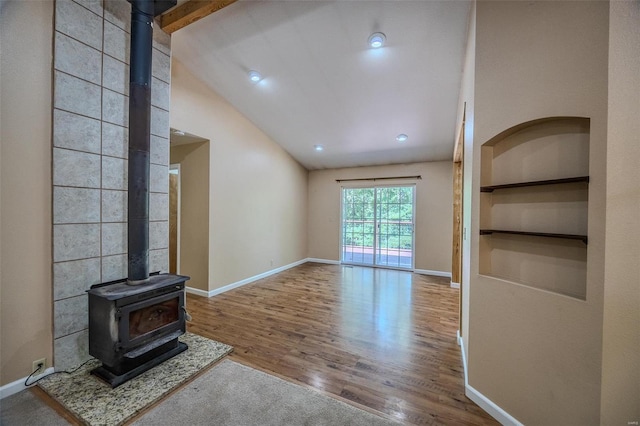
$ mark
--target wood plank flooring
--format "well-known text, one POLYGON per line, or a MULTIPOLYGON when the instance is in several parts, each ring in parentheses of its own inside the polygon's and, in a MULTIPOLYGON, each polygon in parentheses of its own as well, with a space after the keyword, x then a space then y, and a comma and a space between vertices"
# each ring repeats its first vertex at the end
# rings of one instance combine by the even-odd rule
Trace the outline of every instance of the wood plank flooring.
POLYGON ((235 348, 230 357, 235 360, 292 381, 310 386, 349 402, 366 407, 408 424, 436 424, 479 425, 499 424, 464 395, 463 374, 459 347, 456 342, 458 319, 458 291, 449 287, 449 279, 420 275, 402 271, 307 263, 283 272, 211 298, 187 295, 187 308, 193 318, 187 330, 231 345, 235 348))

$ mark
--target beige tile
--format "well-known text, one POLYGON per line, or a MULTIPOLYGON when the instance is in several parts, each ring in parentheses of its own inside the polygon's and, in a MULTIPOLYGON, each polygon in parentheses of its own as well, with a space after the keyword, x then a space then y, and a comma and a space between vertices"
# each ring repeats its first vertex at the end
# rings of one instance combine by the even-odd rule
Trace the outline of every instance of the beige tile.
POLYGON ((128 158, 128 128, 104 122, 102 122, 102 154, 104 155, 121 158, 128 158))
POLYGON ((155 25, 153 33, 153 47, 166 54, 169 55, 171 54, 171 35, 165 32, 161 29, 159 25, 155 25))
POLYGON ((113 190, 102 190, 102 222, 127 222, 127 191, 113 190))
POLYGON ((157 49, 152 49, 152 75, 157 78, 167 83, 170 83, 170 57, 168 54, 164 53, 157 49))
POLYGON ((55 224, 74 223, 96 223, 100 222, 100 189, 92 189, 65 187, 54 186, 53 191, 53 221, 55 224))
POLYGON ((102 89, 102 120, 112 124, 118 125, 124 127, 128 127, 129 123, 129 98, 119 93, 106 89, 102 89))
POLYGON ((152 164, 150 166, 150 185, 149 189, 152 192, 168 193, 168 166, 152 164))
POLYGON ((101 52, 89 46, 67 36, 57 31, 55 37, 55 44, 54 65, 56 69, 67 73, 96 84, 101 84, 101 52))
POLYGON ((149 223, 149 250, 159 249, 163 249, 168 248, 169 232, 169 228, 168 221, 163 221, 153 222, 153 221, 149 223))
MULTIPOLYGON (((124 30, 129 33, 130 32, 131 10, 131 4, 125 0, 104 0, 104 18, 111 23, 124 30)), ((156 31, 154 27, 154 34, 156 31)))
POLYGON ((102 223, 102 256, 107 256, 126 253, 127 251, 127 223, 102 223))
POLYGON ((129 66, 122 62, 107 55, 103 55, 103 78, 102 83, 103 87, 124 95, 129 95, 129 66))
POLYGON ((98 155, 81 152, 58 148, 53 148, 53 184, 59 186, 69 186, 89 188, 100 188, 100 156, 98 155))
POLYGON ((101 119, 101 90, 100 86, 96 85, 72 76, 63 73, 59 71, 55 71, 54 102, 54 107, 82 115, 98 119, 101 119))
POLYGON ((82 330, 82 331, 58 338, 54 340, 54 351, 55 367, 57 371, 71 370, 77 367, 83 362, 89 359, 88 346, 88 330, 82 330))
POLYGON ((54 338, 58 338, 76 332, 82 331, 88 327, 88 298, 86 293, 78 296, 66 299, 60 300, 54 302, 54 338))
POLYGON ((152 272, 160 271, 162 273, 168 273, 168 260, 169 256, 168 249, 162 249, 158 250, 149 250, 149 271, 152 272))
POLYGON ((152 105, 168 111, 170 110, 170 85, 154 77, 153 76, 151 87, 151 101, 152 105))
POLYGON ((103 7, 102 0, 73 0, 77 3, 83 6, 96 14, 100 16, 103 16, 104 11, 103 7))
POLYGON ((54 109, 53 142, 54 146, 62 148, 66 148, 100 154, 100 121, 98 120, 56 109, 54 109))
POLYGON ((56 9, 55 14, 55 26, 57 30, 98 50, 102 50, 102 18, 81 5, 70 0, 56 0, 55 5, 56 9))
POLYGON ((169 137, 169 112, 166 111, 153 106, 151 108, 151 116, 150 120, 151 134, 157 136, 168 139, 169 137))
POLYGON ((127 266, 127 254, 123 254, 119 255, 102 257, 102 282, 106 282, 118 280, 126 278, 128 273, 127 266))
POLYGON ((53 225, 53 261, 57 262, 82 259, 97 257, 100 255, 100 224, 60 224, 58 225, 53 225))
POLYGON ((102 188, 104 189, 127 190, 127 160, 103 156, 102 159, 102 188))
POLYGON ((150 202, 149 213, 149 220, 154 221, 163 221, 168 220, 169 201, 168 194, 151 193, 149 198, 150 202))
POLYGON ((129 34, 122 29, 107 21, 104 21, 104 53, 128 64, 129 62, 130 39, 129 34))
POLYGON ((150 142, 150 161, 152 164, 169 165, 169 140, 167 139, 152 135, 150 142))
POLYGON ((92 285, 101 283, 101 265, 100 258, 96 258, 86 259, 58 263, 54 263, 53 270, 54 301, 75 296, 82 294, 92 285))

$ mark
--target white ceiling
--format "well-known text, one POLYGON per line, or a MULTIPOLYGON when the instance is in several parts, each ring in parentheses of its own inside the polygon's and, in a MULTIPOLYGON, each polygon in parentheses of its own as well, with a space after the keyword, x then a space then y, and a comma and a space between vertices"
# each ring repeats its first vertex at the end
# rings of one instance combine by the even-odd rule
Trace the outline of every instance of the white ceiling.
POLYGON ((308 169, 317 169, 444 160, 452 159, 454 145, 455 125, 470 1, 315 1, 239 1, 174 33, 172 39, 172 54, 197 76, 227 100, 308 169), (386 33, 386 47, 372 50, 367 43, 368 36, 377 30, 386 33), (264 79, 255 85, 247 78, 251 69, 261 72, 264 79), (410 138, 402 145, 394 139, 402 132, 410 138), (312 148, 317 144, 324 145, 324 151, 318 153, 312 148))

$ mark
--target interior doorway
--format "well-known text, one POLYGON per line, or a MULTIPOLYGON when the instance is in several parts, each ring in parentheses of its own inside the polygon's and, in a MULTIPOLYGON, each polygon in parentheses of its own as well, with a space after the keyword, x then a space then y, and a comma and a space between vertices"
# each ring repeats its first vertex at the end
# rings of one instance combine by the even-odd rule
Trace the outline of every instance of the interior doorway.
POLYGON ((342 188, 341 251, 341 263, 371 266, 408 269, 414 269, 415 185, 385 186, 350 188, 342 188))
POLYGON ((170 199, 169 226, 169 256, 170 270, 175 266, 177 274, 189 276, 191 280, 187 281, 187 291, 207 296, 209 289, 210 237, 210 173, 211 153, 209 140, 177 129, 171 129, 169 160, 170 199))

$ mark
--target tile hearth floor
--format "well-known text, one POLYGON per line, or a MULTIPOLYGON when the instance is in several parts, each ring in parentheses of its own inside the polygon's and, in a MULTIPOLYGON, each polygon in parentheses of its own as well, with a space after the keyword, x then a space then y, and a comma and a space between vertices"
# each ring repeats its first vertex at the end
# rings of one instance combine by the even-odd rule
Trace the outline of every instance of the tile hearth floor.
POLYGON ((83 421, 91 425, 112 425, 119 424, 131 418, 159 400, 209 366, 215 363, 233 350, 231 346, 190 333, 186 333, 179 340, 190 346, 188 350, 168 360, 135 378, 113 389, 106 383, 88 373, 101 363, 97 360, 92 360, 74 374, 57 374, 44 379, 37 385, 50 396, 83 421))

